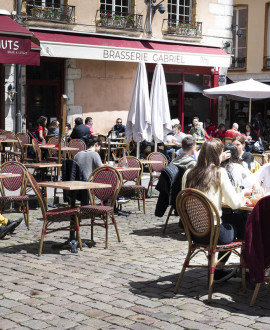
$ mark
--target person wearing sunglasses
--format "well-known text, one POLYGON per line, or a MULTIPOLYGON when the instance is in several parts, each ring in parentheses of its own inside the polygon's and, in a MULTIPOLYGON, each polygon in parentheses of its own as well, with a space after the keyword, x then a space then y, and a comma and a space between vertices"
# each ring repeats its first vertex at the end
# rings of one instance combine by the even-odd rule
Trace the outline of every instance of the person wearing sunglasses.
POLYGON ((122 124, 122 120, 121 118, 117 118, 116 122, 117 123, 113 126, 112 131, 115 131, 117 137, 124 137, 125 135, 125 131, 126 127, 122 124))

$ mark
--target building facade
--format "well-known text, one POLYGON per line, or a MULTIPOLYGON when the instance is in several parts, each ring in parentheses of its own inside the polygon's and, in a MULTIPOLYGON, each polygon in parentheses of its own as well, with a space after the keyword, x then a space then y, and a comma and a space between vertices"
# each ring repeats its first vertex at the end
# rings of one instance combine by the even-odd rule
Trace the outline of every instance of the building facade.
MULTIPOLYGON (((233 21, 233 25, 232 64, 228 71, 228 77, 235 82, 252 78, 264 83, 270 84, 270 2, 266 0, 255 1, 249 0, 234 0, 233 21), (236 35, 240 27, 241 32, 240 35, 236 35)), ((230 102, 230 115, 231 121, 238 121, 242 127, 248 120, 248 102, 230 102)), ((270 124, 270 99, 263 100, 252 102, 252 117, 256 117, 256 114, 260 114, 262 118, 266 123, 270 124)))
MULTIPOLYGON (((77 116, 94 118, 94 132, 106 133, 120 116, 126 122, 138 61, 146 62, 150 90, 152 78, 156 63, 163 63, 166 79, 171 115, 172 119, 177 117, 186 127, 194 115, 198 115, 203 122, 208 117, 217 123, 225 121, 225 113, 222 108, 218 110, 218 101, 205 98, 202 94, 203 89, 213 87, 224 81, 231 60, 226 43, 232 36, 231 28, 233 12, 233 0, 165 0, 161 3, 154 0, 79 0, 21 0, 21 16, 23 24, 32 32, 41 48, 41 57, 40 66, 22 66, 22 122, 24 130, 33 127, 37 118, 41 115, 47 116, 49 120, 59 118, 61 94, 68 95, 67 113, 67 122, 73 123, 77 116)), ((5 110, 5 120, 0 123, 6 130, 15 130, 16 101, 12 104, 5 98, 1 105, 1 111, 5 110)), ((14 65, 0 64, 2 75, 5 81, 12 81, 14 77, 14 65)), ((0 0, 0 8, 10 11, 16 20, 16 2, 12 7, 8 1, 0 0)))

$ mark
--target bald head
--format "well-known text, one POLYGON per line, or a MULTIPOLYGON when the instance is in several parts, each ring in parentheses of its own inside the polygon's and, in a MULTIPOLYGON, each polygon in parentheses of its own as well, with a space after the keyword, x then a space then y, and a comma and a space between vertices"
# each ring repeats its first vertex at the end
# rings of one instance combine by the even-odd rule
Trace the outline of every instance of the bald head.
POLYGON ((232 128, 233 130, 237 131, 239 127, 240 126, 236 123, 233 123, 232 128))

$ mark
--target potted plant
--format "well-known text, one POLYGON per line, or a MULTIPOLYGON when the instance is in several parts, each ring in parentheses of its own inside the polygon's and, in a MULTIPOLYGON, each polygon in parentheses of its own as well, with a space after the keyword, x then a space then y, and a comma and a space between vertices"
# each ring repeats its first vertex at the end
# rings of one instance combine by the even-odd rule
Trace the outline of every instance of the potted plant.
POLYGON ((115 14, 113 18, 114 18, 114 26, 117 27, 121 27, 122 25, 122 17, 120 15, 116 14, 115 14))
POLYGON ((113 25, 113 21, 112 14, 108 12, 108 13, 105 12, 100 14, 101 20, 101 26, 106 26, 113 25))
POLYGON ((195 36, 197 33, 197 25, 196 25, 193 23, 184 23, 180 22, 177 27, 177 33, 181 35, 188 36, 195 36))
POLYGON ((134 15, 128 14, 125 16, 126 28, 133 28, 134 26, 134 15))

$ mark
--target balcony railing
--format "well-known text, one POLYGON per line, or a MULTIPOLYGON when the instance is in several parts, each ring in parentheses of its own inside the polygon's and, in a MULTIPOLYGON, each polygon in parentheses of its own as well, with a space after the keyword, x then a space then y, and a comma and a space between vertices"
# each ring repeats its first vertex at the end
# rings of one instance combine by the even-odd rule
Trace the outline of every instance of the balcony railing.
POLYGON ((175 20, 164 19, 163 22, 162 27, 162 31, 164 35, 172 35, 191 38, 201 38, 202 36, 202 22, 183 21, 175 20))
POLYGON ((27 0, 26 5, 26 13, 28 18, 39 20, 53 21, 57 22, 66 23, 75 23, 75 6, 63 5, 57 5, 45 6, 42 4, 42 0, 27 0))
POLYGON ((264 68, 266 69, 270 69, 270 57, 269 56, 265 56, 264 59, 264 68))
POLYGON ((246 68, 246 57, 232 57, 232 64, 229 68, 229 70, 245 70, 246 68))
POLYGON ((116 29, 128 30, 139 31, 143 31, 143 15, 135 14, 127 14, 119 12, 111 11, 102 11, 98 10, 96 14, 96 26, 100 27, 116 29))

